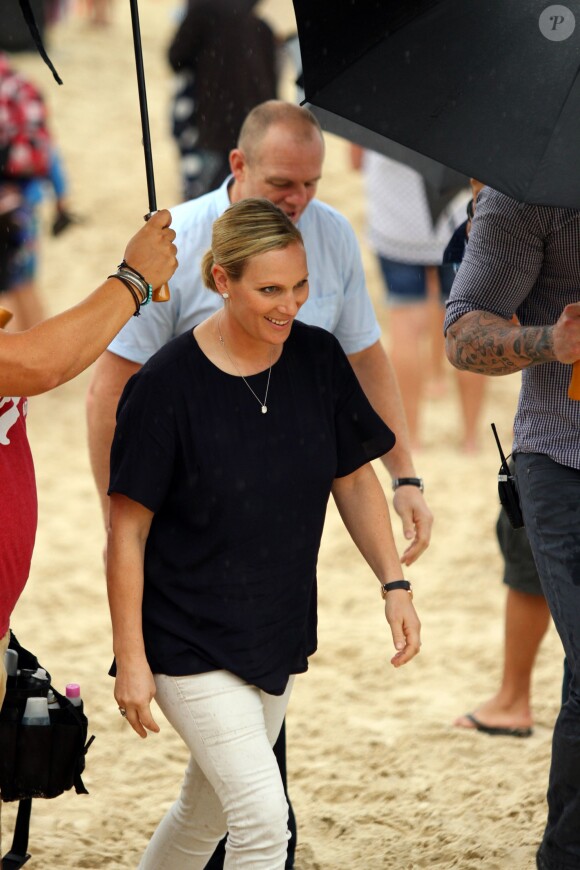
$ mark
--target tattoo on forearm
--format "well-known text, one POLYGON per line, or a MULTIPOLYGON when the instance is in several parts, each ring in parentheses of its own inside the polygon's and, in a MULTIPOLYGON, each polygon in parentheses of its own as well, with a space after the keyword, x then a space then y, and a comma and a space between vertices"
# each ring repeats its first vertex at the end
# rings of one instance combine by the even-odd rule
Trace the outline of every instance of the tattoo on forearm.
POLYGON ((448 329, 446 346, 448 358, 455 367, 473 372, 494 376, 506 375, 539 363, 549 362, 555 359, 552 344, 552 326, 522 327, 487 312, 475 311, 462 317, 448 329))

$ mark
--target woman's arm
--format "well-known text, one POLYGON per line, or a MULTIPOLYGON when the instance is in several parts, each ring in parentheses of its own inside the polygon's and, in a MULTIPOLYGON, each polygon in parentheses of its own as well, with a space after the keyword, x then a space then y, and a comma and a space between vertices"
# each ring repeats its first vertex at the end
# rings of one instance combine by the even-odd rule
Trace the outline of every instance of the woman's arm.
POLYGON ((127 711, 126 717, 135 731, 143 738, 147 736, 147 730, 157 732, 159 728, 151 714, 150 703, 155 694, 155 682, 146 658, 142 628, 142 610, 144 575, 144 558, 145 546, 154 514, 140 504, 124 496, 113 493, 110 499, 110 524, 107 554, 107 586, 113 633, 113 648, 116 660, 117 673, 114 694, 119 706, 127 711))
MULTIPOLYGON (((18 395, 31 396, 47 391, 73 378, 95 361, 135 311, 135 303, 128 289, 116 278, 107 280, 81 303, 21 333, 7 333, 0 331, 0 396, 18 395)), ((155 288, 169 280, 177 265, 174 230, 169 229, 171 215, 166 209, 154 215, 129 242, 125 251, 125 261, 140 273, 155 288)))
MULTIPOLYGON (((381 584, 402 578, 400 563, 393 536, 386 499, 372 465, 368 463, 349 475, 335 479, 332 490, 334 498, 343 521, 353 540, 381 584)), ((392 632, 394 644, 397 651, 391 661, 395 668, 403 665, 417 654, 420 648, 420 623, 408 592, 404 590, 395 590, 387 594, 385 600, 385 613, 392 632)))

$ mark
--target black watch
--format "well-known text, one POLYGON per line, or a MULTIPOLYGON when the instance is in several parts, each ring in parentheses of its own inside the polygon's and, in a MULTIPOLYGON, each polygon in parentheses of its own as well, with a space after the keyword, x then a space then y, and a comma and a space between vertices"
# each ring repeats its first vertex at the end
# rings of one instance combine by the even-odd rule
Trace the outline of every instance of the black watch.
POLYGON ((392 489, 395 491, 401 486, 411 485, 419 488, 421 492, 424 492, 424 482, 422 478, 414 477, 402 477, 393 479, 392 484, 392 489))
POLYGON ((395 590, 402 590, 406 591, 410 594, 411 600, 413 596, 412 586, 410 582, 402 579, 400 580, 392 581, 381 585, 381 594, 384 599, 388 593, 395 590))

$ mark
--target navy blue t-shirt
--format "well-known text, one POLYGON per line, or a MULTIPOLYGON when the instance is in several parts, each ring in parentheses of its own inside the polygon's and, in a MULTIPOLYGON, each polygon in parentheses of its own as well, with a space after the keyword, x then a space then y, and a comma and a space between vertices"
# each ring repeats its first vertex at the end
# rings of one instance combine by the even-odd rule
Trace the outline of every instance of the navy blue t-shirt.
MULTIPOLYGON (((328 499, 334 478, 347 475, 393 448, 395 437, 370 406, 338 341, 324 330, 295 322, 279 361, 272 367, 266 415, 241 378, 222 372, 204 355, 191 331, 179 337, 155 354, 127 384, 119 405, 117 427, 112 448, 110 493, 120 493, 152 510, 154 516, 146 546, 143 609, 143 630, 148 661, 154 674, 187 675, 224 668, 271 694, 283 694, 289 675, 307 670, 307 657, 316 650, 316 565, 328 499)), ((246 379, 260 399, 265 395, 268 370, 246 379)))

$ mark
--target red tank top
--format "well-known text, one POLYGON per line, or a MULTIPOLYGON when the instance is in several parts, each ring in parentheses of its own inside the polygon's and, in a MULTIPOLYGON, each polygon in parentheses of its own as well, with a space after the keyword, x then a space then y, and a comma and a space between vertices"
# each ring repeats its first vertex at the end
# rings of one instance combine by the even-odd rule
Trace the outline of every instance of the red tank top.
POLYGON ((37 499, 34 467, 26 430, 27 399, 18 397, 0 397, 0 638, 7 632, 11 613, 28 579, 37 523, 37 499))

